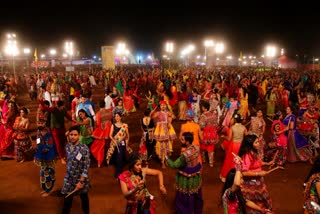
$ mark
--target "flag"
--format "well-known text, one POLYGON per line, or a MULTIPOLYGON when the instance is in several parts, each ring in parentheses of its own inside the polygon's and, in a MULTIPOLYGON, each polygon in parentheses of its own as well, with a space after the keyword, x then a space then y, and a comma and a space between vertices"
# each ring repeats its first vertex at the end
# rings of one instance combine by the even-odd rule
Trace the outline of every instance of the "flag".
POLYGON ((37 53, 37 49, 35 49, 34 56, 34 61, 37 62, 38 60, 37 53))

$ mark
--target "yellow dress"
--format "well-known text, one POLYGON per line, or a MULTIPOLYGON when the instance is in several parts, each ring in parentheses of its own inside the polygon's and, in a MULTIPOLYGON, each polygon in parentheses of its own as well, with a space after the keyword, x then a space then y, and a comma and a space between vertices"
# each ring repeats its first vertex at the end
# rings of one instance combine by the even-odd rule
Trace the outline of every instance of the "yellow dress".
POLYGON ((158 112, 157 111, 156 122, 156 127, 154 133, 154 138, 156 141, 156 146, 155 150, 160 159, 163 160, 165 155, 168 153, 166 152, 172 152, 172 144, 174 139, 176 139, 176 134, 174 129, 170 122, 169 124, 168 121, 168 117, 167 112, 162 111, 158 112))
POLYGON ((264 97, 266 94, 266 89, 268 82, 269 81, 265 79, 262 83, 261 88, 261 90, 264 97))
POLYGON ((242 118, 243 119, 245 120, 247 116, 251 116, 250 115, 248 104, 248 92, 245 97, 244 95, 243 97, 243 93, 241 93, 240 101, 240 105, 239 112, 241 114, 242 118))

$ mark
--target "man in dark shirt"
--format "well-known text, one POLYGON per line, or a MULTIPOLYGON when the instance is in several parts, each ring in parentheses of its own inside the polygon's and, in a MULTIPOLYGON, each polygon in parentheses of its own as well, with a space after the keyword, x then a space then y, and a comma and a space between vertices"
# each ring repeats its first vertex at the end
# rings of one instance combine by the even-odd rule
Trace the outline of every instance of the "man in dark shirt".
POLYGON ((86 145, 79 142, 80 134, 80 130, 79 126, 72 126, 67 133, 68 135, 69 142, 66 146, 67 160, 67 170, 66 174, 64 178, 64 183, 63 187, 61 191, 62 194, 70 194, 65 197, 63 209, 62 214, 69 214, 71 209, 74 195, 80 195, 82 206, 83 213, 88 214, 89 212, 89 202, 88 191, 90 186, 89 181, 90 155, 89 149, 86 145))

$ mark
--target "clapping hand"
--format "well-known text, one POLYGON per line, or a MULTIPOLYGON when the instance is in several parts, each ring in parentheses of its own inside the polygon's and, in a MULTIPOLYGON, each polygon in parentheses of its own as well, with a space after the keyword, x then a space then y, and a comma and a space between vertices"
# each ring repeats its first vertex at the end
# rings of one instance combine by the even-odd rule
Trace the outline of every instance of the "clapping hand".
POLYGON ((242 167, 242 159, 237 155, 233 153, 232 153, 234 156, 234 161, 235 167, 237 171, 241 171, 242 167))
POLYGON ((166 189, 164 185, 163 184, 160 188, 161 193, 165 195, 167 194, 167 193, 166 189))

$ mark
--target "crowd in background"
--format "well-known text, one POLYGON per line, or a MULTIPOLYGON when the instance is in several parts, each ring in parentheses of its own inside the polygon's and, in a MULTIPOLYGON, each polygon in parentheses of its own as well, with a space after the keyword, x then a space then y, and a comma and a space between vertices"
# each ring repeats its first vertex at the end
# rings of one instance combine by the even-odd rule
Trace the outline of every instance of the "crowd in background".
MULTIPOLYGON (((200 213, 202 201, 201 184, 201 166, 208 161, 210 167, 214 167, 215 146, 219 143, 225 152, 225 158, 220 175, 221 182, 225 182, 225 193, 222 197, 226 214, 234 210, 244 210, 248 213, 272 213, 272 203, 263 178, 270 172, 262 170, 262 166, 283 167, 286 162, 303 161, 318 164, 319 136, 318 122, 319 118, 320 73, 312 71, 288 70, 274 69, 266 71, 258 71, 252 67, 222 67, 211 69, 200 67, 190 67, 172 70, 168 70, 158 66, 127 65, 118 67, 113 70, 105 70, 98 66, 91 66, 89 71, 87 66, 76 66, 74 72, 67 72, 60 67, 41 69, 30 69, 25 72, 17 72, 17 77, 5 70, 0 74, 0 105, 1 109, 0 140, 0 154, 2 158, 14 159, 21 163, 32 158, 40 168, 40 175, 43 188, 43 196, 47 196, 53 188, 55 177, 54 167, 56 159, 71 167, 74 163, 70 162, 65 150, 69 136, 66 128, 65 117, 74 125, 79 126, 79 142, 89 149, 91 155, 101 168, 106 158, 106 163, 115 165, 115 179, 120 180, 122 192, 128 197, 128 214, 142 206, 140 202, 150 198, 150 194, 141 183, 145 175, 136 177, 140 172, 159 176, 160 190, 165 194, 161 171, 142 168, 138 159, 147 163, 151 159, 157 157, 164 167, 183 168, 176 182, 177 194, 180 203, 175 204, 182 214, 187 209, 194 209, 194 213, 200 213), (131 117, 142 105, 146 107, 143 118, 136 125, 143 129, 139 151, 132 151, 130 137, 130 126, 121 120, 125 117, 131 117), (29 93, 30 101, 39 103, 36 122, 37 132, 35 139, 30 135, 29 111, 22 102, 18 105, 19 96, 26 91, 29 93), (173 163, 168 157, 173 151, 173 144, 178 140, 187 142, 181 149, 181 157, 173 163), (138 153, 138 157, 132 160, 130 171, 123 171, 127 153, 138 153), (92 98, 97 87, 104 87, 104 96, 99 97, 99 102, 95 102, 92 98), (173 124, 179 121, 184 121, 180 133, 176 133, 173 124), (185 200, 190 200, 194 206, 183 208, 185 200), (266 131, 266 120, 272 123, 270 132, 266 131), (243 183, 239 183, 239 178, 243 176, 243 183), (193 179, 193 184, 188 184, 189 179, 193 179), (186 133, 193 133, 191 138, 186 133)), ((318 192, 311 196, 306 192, 306 212, 312 208, 309 201, 319 202, 318 192)), ((306 179, 306 191, 313 190, 319 175, 306 179)))

